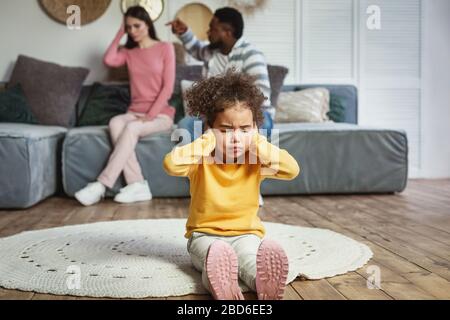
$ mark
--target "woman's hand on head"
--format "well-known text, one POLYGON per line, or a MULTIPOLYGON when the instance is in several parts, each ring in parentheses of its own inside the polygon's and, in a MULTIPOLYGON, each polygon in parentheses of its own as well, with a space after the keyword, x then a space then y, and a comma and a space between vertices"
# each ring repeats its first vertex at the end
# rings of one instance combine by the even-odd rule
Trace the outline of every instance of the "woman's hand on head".
POLYGON ((124 20, 123 19, 119 30, 118 33, 122 35, 122 36, 126 34, 127 33, 126 30, 126 25, 124 20))

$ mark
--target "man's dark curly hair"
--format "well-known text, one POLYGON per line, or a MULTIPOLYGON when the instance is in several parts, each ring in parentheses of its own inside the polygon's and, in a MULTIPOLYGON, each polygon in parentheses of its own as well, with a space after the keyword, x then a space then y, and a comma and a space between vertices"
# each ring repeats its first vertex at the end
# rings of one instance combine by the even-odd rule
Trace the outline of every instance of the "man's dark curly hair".
POLYGON ((219 9, 215 11, 214 15, 221 23, 225 23, 229 25, 233 30, 233 35, 235 39, 239 39, 242 37, 244 29, 244 21, 241 13, 237 10, 233 8, 229 7, 225 7, 219 9))
POLYGON ((255 84, 255 78, 247 74, 236 72, 233 70, 229 70, 223 74, 196 82, 185 94, 184 98, 187 104, 189 115, 198 116, 207 121, 207 124, 212 128, 217 114, 223 111, 227 108, 235 106, 237 103, 241 103, 248 107, 252 112, 253 116, 253 120, 259 127, 263 121, 262 103, 266 100, 263 94, 255 84))

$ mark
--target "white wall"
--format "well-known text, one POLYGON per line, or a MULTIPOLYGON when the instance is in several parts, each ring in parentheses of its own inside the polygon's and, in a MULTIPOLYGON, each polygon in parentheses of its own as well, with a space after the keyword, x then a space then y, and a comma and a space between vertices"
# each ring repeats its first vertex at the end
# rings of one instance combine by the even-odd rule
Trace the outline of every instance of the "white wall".
POLYGON ((435 178, 450 177, 450 1, 446 0, 424 0, 423 15, 424 19, 423 28, 423 52, 422 75, 423 84, 422 99, 422 161, 421 176, 426 177, 435 178))
POLYGON ((106 71, 101 62, 102 55, 106 47, 111 40, 119 26, 121 13, 118 5, 119 1, 114 0, 105 15, 95 22, 82 28, 78 31, 71 31, 65 26, 50 19, 40 7, 37 0, 3 0, 0 4, 0 37, 1 41, 0 60, 0 77, 3 82, 8 80, 18 54, 23 54, 44 60, 71 66, 87 66, 91 71, 88 82, 103 78, 106 71))
MULTIPOLYGON (((40 7, 37 0, 0 0, 0 39, 2 39, 0 51, 0 81, 7 81, 10 77, 13 66, 18 54, 23 54, 44 60, 71 66, 84 66, 92 70, 86 82, 91 83, 97 80, 102 80, 106 74, 106 70, 102 63, 102 55, 118 30, 121 20, 120 0, 113 0, 107 11, 100 19, 77 30, 70 31, 66 26, 51 20, 40 7)), ((295 0, 285 0, 281 1, 270 1, 268 7, 257 15, 246 17, 246 25, 245 36, 264 52, 270 63, 286 65, 291 71, 286 83, 295 83, 297 68, 295 64, 296 51, 295 16, 295 0)), ((161 18, 155 24, 159 37, 163 40, 176 41, 169 28, 163 25, 171 19, 182 6, 193 1, 185 0, 166 0, 166 7, 161 18)), ((212 11, 224 5, 224 1, 213 0, 201 0, 196 2, 205 3, 212 11)))
POLYGON ((422 87, 421 82, 421 57, 422 25, 421 21, 422 3, 427 1, 415 0, 359 0, 359 42, 358 84, 360 96, 359 123, 363 125, 374 125, 399 130, 403 130, 407 133, 409 146, 409 174, 416 177, 420 174, 421 162, 420 155, 422 143, 420 138, 421 128, 421 103, 420 99, 422 87), (381 11, 381 30, 369 30, 366 23, 369 16, 366 9, 373 4, 379 6, 381 11))

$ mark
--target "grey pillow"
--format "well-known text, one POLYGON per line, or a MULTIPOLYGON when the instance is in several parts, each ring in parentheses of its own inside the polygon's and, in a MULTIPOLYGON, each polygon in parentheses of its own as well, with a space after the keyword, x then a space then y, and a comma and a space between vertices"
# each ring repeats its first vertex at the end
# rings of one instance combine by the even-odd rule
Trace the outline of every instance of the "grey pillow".
POLYGON ((53 125, 67 127, 71 126, 71 118, 74 114, 77 101, 84 81, 89 73, 89 69, 74 67, 65 67, 54 63, 46 62, 22 55, 19 55, 12 74, 8 87, 13 86, 20 83, 33 113, 40 124, 47 125, 53 125))
POLYGON ((269 79, 271 87, 271 105, 276 108, 278 102, 278 98, 282 89, 286 75, 288 74, 289 69, 285 67, 281 66, 272 65, 268 65, 268 69, 269 79))
POLYGON ((202 77, 202 73, 203 67, 200 65, 177 65, 176 68, 176 78, 174 88, 174 95, 178 95, 182 93, 181 86, 181 80, 197 81, 201 80, 203 76, 202 77))

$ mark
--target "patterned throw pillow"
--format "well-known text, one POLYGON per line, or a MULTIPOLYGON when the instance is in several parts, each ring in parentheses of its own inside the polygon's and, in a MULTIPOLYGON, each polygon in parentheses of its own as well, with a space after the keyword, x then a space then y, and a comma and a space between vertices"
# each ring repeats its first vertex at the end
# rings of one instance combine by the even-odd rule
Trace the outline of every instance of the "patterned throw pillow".
POLYGON ((19 84, 13 86, 7 90, 0 90, 0 122, 15 123, 19 123, 36 124, 37 122, 34 116, 31 111, 26 98, 23 92, 21 85, 19 84))
POLYGON ((311 88, 305 90, 289 92, 282 92, 279 97, 275 122, 279 123, 300 122, 310 122, 317 123, 330 121, 327 114, 330 109, 330 95, 329 90, 322 88, 311 88))
POLYGON ((128 85, 106 85, 98 83, 95 83, 92 89, 82 113, 78 121, 78 126, 93 126, 108 125, 111 118, 117 115, 126 113, 130 103, 130 91, 128 85))

